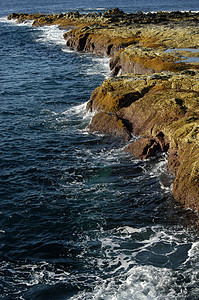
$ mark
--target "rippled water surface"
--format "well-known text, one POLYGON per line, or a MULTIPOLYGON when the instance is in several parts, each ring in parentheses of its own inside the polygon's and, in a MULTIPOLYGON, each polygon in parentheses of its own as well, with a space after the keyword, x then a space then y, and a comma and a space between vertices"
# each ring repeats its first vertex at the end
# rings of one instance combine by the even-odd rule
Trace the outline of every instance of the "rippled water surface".
MULTIPOLYGON (((86 105, 91 93, 109 74, 108 59, 76 52, 66 47, 62 37, 63 32, 55 26, 39 28, 32 28, 30 23, 18 25, 2 16, 0 20, 1 35, 0 118, 0 239, 1 260, 0 267, 0 299, 94 299, 98 300, 147 299, 198 299, 199 291, 199 259, 199 242, 197 232, 188 224, 193 215, 191 211, 181 211, 175 204, 170 193, 172 181, 166 170, 166 156, 161 155, 157 158, 143 162, 132 157, 124 151, 124 143, 106 136, 88 133, 87 127, 92 116, 86 112, 86 105)), ((47 3, 43 1, 33 10, 42 9, 50 11, 62 9, 64 4, 47 3)), ((12 6, 10 2, 4 5, 4 12, 12 11, 23 8, 33 9, 33 4, 27 2, 12 6)), ((99 2, 97 7, 106 7, 105 3, 99 2)), ((129 2, 125 5, 131 10, 129 2)))

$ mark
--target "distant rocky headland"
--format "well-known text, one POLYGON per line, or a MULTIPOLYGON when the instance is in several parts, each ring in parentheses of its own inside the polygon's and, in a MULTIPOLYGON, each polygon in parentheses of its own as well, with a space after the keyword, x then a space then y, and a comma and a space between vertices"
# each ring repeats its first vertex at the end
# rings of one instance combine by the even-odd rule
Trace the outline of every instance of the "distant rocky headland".
POLYGON ((19 22, 25 22, 33 19, 33 26, 56 25, 69 30, 64 34, 66 45, 78 51, 90 52, 100 55, 110 57, 110 63, 111 77, 94 90, 88 103, 87 110, 96 112, 89 126, 90 130, 116 136, 127 142, 126 150, 139 158, 144 159, 157 155, 160 151, 168 153, 168 170, 175 176, 172 190, 174 198, 185 207, 193 209, 199 213, 199 13, 189 12, 168 12, 146 13, 140 12, 127 14, 116 8, 102 14, 98 13, 84 15, 77 12, 57 15, 29 14, 20 14, 14 13, 8 16, 8 19, 15 19, 19 22), (141 137, 130 144, 131 134, 141 137))

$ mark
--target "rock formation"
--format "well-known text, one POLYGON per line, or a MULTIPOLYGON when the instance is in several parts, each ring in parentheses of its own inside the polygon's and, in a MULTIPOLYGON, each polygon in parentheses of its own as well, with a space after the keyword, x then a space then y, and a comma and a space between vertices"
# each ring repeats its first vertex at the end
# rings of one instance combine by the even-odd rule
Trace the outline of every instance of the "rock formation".
POLYGON ((43 15, 11 14, 8 18, 23 22, 34 19, 33 26, 39 26, 59 24, 61 28, 69 28, 70 30, 64 34, 66 45, 78 51, 91 52, 96 54, 110 57, 110 66, 112 77, 104 81, 101 86, 96 88, 93 92, 87 106, 88 110, 96 112, 89 127, 92 132, 96 131, 107 134, 117 136, 125 141, 130 141, 132 133, 141 137, 127 146, 125 151, 129 151, 134 155, 142 159, 155 155, 161 151, 169 153, 168 162, 168 170, 175 175, 173 190, 174 198, 183 205, 199 212, 199 72, 198 51, 190 51, 190 48, 199 50, 199 13, 187 12, 175 12, 141 13, 127 14, 117 8, 103 13, 83 15, 77 12, 71 12, 59 15, 43 15), (193 60, 185 60, 191 56, 193 60))
MULTIPOLYGON (((142 137, 126 147, 126 151, 130 151, 136 156, 143 159, 156 155, 160 151, 169 151, 168 169, 176 176, 174 181, 173 190, 173 194, 176 199, 185 206, 193 209, 199 211, 199 71, 183 71, 180 73, 168 72, 146 75, 136 75, 130 74, 105 80, 102 85, 93 92, 87 107, 90 110, 100 111, 95 116, 96 119, 103 112, 109 114, 110 118, 117 116, 117 120, 121 120, 129 132, 142 137)), ((101 118, 100 127, 92 120, 90 126, 93 130, 107 133, 106 128, 110 122, 101 118)), ((108 134, 118 134, 115 130, 110 127, 108 134)))

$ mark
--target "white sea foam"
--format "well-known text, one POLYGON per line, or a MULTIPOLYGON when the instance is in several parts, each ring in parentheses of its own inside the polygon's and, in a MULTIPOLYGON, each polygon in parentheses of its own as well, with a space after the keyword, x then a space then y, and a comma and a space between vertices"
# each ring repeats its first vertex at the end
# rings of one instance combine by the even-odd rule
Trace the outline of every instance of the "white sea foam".
POLYGON ((0 23, 5 23, 12 22, 8 20, 7 17, 0 17, 0 23))
POLYGON ((74 53, 75 51, 75 50, 69 47, 65 47, 61 49, 63 52, 68 53, 74 53))
POLYGON ((19 265, 17 265, 10 263, 2 261, 1 264, 0 269, 1 271, 5 269, 10 270, 13 276, 13 278, 14 282, 16 277, 17 282, 16 282, 18 285, 21 284, 25 285, 29 287, 33 286, 38 285, 44 282, 51 285, 55 284, 61 281, 63 282, 67 282, 69 278, 70 274, 70 273, 60 269, 53 271, 55 269, 50 264, 46 262, 42 262, 38 264, 30 264, 22 263, 19 265))
MULTIPOLYGON (((63 46, 65 46, 66 43, 63 37, 63 33, 67 31, 65 30, 66 31, 59 29, 59 25, 49 25, 51 26, 34 27, 34 31, 35 30, 39 32, 39 34, 35 40, 36 42, 45 43, 55 44, 63 46)), ((0 17, 0 22, 13 24, 19 26, 26 26, 31 27, 34 21, 32 20, 26 20, 26 21, 22 23, 18 23, 17 20, 12 20, 14 19, 8 20, 7 17, 0 17)), ((63 51, 65 51, 65 48, 63 48, 63 51)))
MULTIPOLYGON (((66 46, 66 42, 64 38, 63 37, 64 32, 66 32, 66 30, 61 30, 58 25, 51 25, 49 26, 36 27, 32 29, 37 32, 35 40, 36 42, 49 45, 57 45, 61 46, 61 50, 66 53, 73 53, 77 52, 75 51, 71 48, 66 46)), ((94 54, 82 53, 78 53, 79 56, 84 58, 88 58, 89 60, 85 60, 85 64, 82 64, 80 71, 80 73, 90 75, 96 75, 100 74, 106 78, 110 75, 109 62, 110 59, 93 55, 94 54)), ((9 20, 5 17, 1 18, 0 17, 0 22, 5 22, 14 24, 20 26, 27 26, 31 27, 33 22, 34 21, 27 21, 23 23, 19 24, 16 20, 9 20)))
POLYGON ((62 115, 71 117, 69 116, 73 115, 71 116, 77 116, 82 118, 83 119, 91 118, 93 114, 90 113, 86 111, 87 102, 83 103, 82 104, 73 106, 65 111, 60 114, 62 115))
POLYGON ((143 166, 144 171, 150 175, 152 177, 158 177, 161 189, 162 189, 166 192, 171 192, 172 188, 173 181, 173 177, 172 175, 168 173, 167 164, 168 154, 166 153, 162 153, 158 159, 158 160, 154 162, 148 166, 148 164, 143 166))
POLYGON ((63 46, 61 50, 66 53, 76 53, 78 56, 83 58, 83 59, 87 58, 89 60, 85 60, 85 64, 82 63, 80 71, 80 74, 85 75, 101 75, 105 77, 103 78, 108 78, 110 75, 110 71, 109 64, 110 58, 104 57, 102 57, 89 53, 90 54, 86 53, 78 52, 71 48, 66 46, 63 46))
MULTIPOLYGON (((194 288, 197 284, 197 279, 198 273, 197 269, 198 251, 198 242, 188 243, 184 230, 173 231, 160 226, 135 228, 126 226, 110 231, 108 237, 105 232, 101 231, 101 236, 97 237, 101 244, 101 258, 89 258, 94 268, 101 271, 102 277, 96 277, 95 286, 92 292, 79 292, 79 294, 71 298, 71 300, 102 300, 124 300, 141 299, 150 300, 185 299, 190 288, 189 278, 193 279, 191 283, 194 288), (192 263, 192 272, 190 275, 190 269, 183 266, 187 263, 186 258, 190 259, 192 263), (173 260, 174 266, 179 258, 179 268, 169 266, 173 260), (159 258, 164 261, 161 267, 155 265, 159 258), (184 247, 183 254, 184 258, 180 258, 178 254, 179 248, 181 252, 184 247), (154 262, 149 260, 152 254, 154 262), (138 261, 141 257, 142 264, 138 261)), ((92 239, 84 239, 85 243, 92 243, 92 239)), ((195 287, 194 295, 198 295, 195 287)))
POLYGON ((10 20, 7 19, 7 17, 0 17, 0 23, 6 23, 15 25, 20 26, 24 26, 31 27, 33 23, 33 20, 27 20, 22 23, 18 23, 17 20, 12 19, 10 20))
POLYGON ((86 72, 88 75, 92 75, 99 74, 104 75, 107 79, 110 74, 109 61, 111 60, 108 58, 96 57, 92 57, 92 64, 91 64, 86 68, 86 72))
POLYGON ((42 109, 41 112, 42 114, 46 114, 56 116, 60 114, 58 113, 48 109, 42 109))
POLYGON ((75 247, 79 246, 83 250, 76 259, 84 261, 87 267, 87 271, 79 274, 77 273, 71 274, 61 267, 57 267, 47 262, 33 263, 34 264, 22 262, 19 265, 5 262, 1 262, 0 271, 9 270, 8 274, 13 274, 6 279, 11 280, 18 285, 23 285, 29 288, 41 285, 71 284, 75 287, 80 287, 80 293, 70 297, 71 300, 130 300, 134 299, 139 300, 168 300, 166 299, 177 300, 184 299, 188 296, 190 299, 197 299, 198 258, 199 242, 192 242, 188 240, 187 233, 183 228, 166 228, 163 226, 158 225, 153 227, 145 226, 138 228, 127 226, 117 228, 106 231, 102 229, 97 231, 94 235, 83 234, 79 240, 75 242, 75 247), (101 245, 98 253, 90 247, 96 244, 101 245), (161 263, 161 268, 156 264, 157 260, 164 258, 165 265, 161 263), (81 289, 82 284, 87 284, 90 289, 81 289), (153 262, 150 261, 150 255, 154 256, 153 262), (181 259, 178 263, 179 267, 176 267, 176 260, 181 259), (172 268, 172 261, 175 266, 172 268), (81 278, 85 278, 83 282, 81 278), (142 263, 139 260, 141 257, 142 263), (190 291, 192 291, 191 298, 190 291))
MULTIPOLYGON (((158 11, 159 10, 155 11, 156 10, 153 11, 143 12, 144 14, 157 13, 158 11)), ((165 13, 163 12, 170 13, 174 12, 177 10, 164 10, 161 12, 165 13)), ((180 12, 182 13, 189 12, 191 11, 189 10, 181 10, 180 12)), ((192 13, 198 13, 199 11, 195 10, 197 11, 194 10, 191 10, 192 13)))
POLYGON ((142 229, 144 228, 135 228, 128 226, 124 226, 126 227, 119 227, 117 230, 123 234, 127 234, 140 233, 147 230, 145 229, 147 228, 142 229))
POLYGON ((83 59, 88 59, 84 61, 86 62, 81 64, 80 74, 85 75, 85 74, 90 75, 96 75, 100 74, 107 78, 110 76, 110 71, 109 64, 110 58, 98 56, 94 54, 88 53, 78 52, 73 49, 69 47, 66 46, 62 48, 62 51, 66 53, 76 53, 76 54, 83 59))
MULTIPOLYGON (((194 242, 191 247, 189 251, 188 252, 188 257, 186 261, 183 263, 185 264, 191 261, 192 260, 196 259, 196 260, 198 259, 199 247, 199 241, 195 242, 194 242)), ((199 267, 199 262, 197 264, 199 267)))
POLYGON ((35 41, 38 42, 46 44, 47 43, 59 45, 64 46, 66 42, 65 41, 63 37, 63 35, 64 31, 59 29, 59 26, 57 25, 53 25, 49 26, 45 26, 37 28, 35 29, 39 31, 39 37, 38 35, 35 41))
POLYGON ((62 46, 61 50, 66 53, 78 53, 76 54, 83 58, 87 58, 90 60, 85 60, 85 64, 81 65, 80 73, 90 75, 96 75, 100 74, 104 76, 106 78, 110 75, 109 62, 110 59, 93 55, 94 54, 83 53, 79 53, 74 50, 71 48, 66 46, 66 42, 64 38, 63 37, 63 33, 67 31, 61 30, 60 30, 58 25, 53 25, 49 26, 44 26, 40 28, 35 29, 39 31, 40 35, 36 38, 36 42, 38 42, 46 44, 55 44, 61 46, 62 46))
POLYGON ((76 131, 81 133, 82 134, 88 134, 88 130, 87 127, 90 122, 93 115, 92 113, 88 112, 87 112, 86 108, 87 102, 84 103, 79 105, 77 105, 73 106, 65 111, 61 113, 57 113, 56 116, 56 120, 57 124, 65 126, 69 123, 69 124, 73 123, 73 129, 76 131))
POLYGON ((97 8, 96 6, 95 8, 91 7, 89 8, 85 8, 81 10, 84 11, 94 11, 107 10, 107 8, 105 7, 97 8))
POLYGON ((67 116, 71 119, 76 116, 79 117, 83 118, 81 119, 86 119, 88 115, 89 119, 92 115, 91 113, 87 113, 86 109, 87 103, 88 102, 86 102, 79 105, 75 105, 71 107, 65 111, 61 112, 62 113, 57 112, 47 109, 43 109, 41 112, 41 113, 48 114, 60 117, 61 116, 67 116))

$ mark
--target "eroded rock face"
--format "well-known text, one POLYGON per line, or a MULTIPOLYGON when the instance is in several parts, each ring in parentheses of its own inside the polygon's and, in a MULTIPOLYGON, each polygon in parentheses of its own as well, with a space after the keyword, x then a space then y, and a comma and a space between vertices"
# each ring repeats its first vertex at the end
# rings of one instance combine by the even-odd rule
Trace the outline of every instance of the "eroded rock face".
POLYGON ((128 146, 127 150, 142 159, 155 155, 160 151, 169 151, 168 168, 176 177, 173 186, 173 195, 178 202, 199 212, 199 68, 199 63, 195 62, 191 63, 182 61, 185 56, 199 57, 197 53, 187 54, 187 50, 179 49, 172 52, 164 51, 169 48, 192 48, 199 49, 199 34, 198 29, 199 13, 185 12, 161 12, 144 14, 140 12, 128 15, 116 8, 104 13, 82 15, 78 12, 71 12, 59 15, 27 14, 11 14, 7 19, 16 19, 19 23, 34 19, 33 26, 40 26, 56 24, 63 28, 71 28, 64 36, 67 45, 78 51, 92 52, 101 55, 111 57, 110 66, 113 76, 119 76, 104 81, 102 85, 94 90, 86 109, 97 112, 89 127, 91 131, 117 136, 128 142, 131 137, 131 132, 142 137, 128 146))
POLYGON ((87 26, 83 28, 75 28, 64 34, 64 37, 66 41, 66 45, 78 51, 81 51, 93 53, 104 56, 112 56, 118 52, 119 50, 124 48, 130 45, 134 42, 134 38, 130 37, 118 37, 110 34, 109 27, 105 26, 101 26, 89 27, 87 26))
MULTIPOLYGON (((195 145, 191 144, 185 144, 179 151, 180 164, 177 173, 173 186, 173 194, 176 200, 184 206, 188 208, 191 208, 199 213, 199 144, 195 145)), ((199 128, 199 122, 198 124, 197 131, 199 128)))
POLYGON ((147 86, 145 80, 142 83, 140 80, 140 84, 136 90, 134 85, 133 87, 128 79, 121 80, 121 78, 115 79, 111 79, 109 78, 103 82, 101 86, 96 88, 91 95, 90 100, 87 105, 87 109, 91 111, 102 110, 108 113, 114 113, 119 111, 123 107, 128 107, 132 103, 142 97, 146 89, 147 90, 152 86, 147 86))
POLYGON ((97 132, 110 135, 121 138, 125 141, 126 141, 130 140, 131 136, 130 132, 127 128, 123 121, 116 116, 117 115, 110 114, 103 112, 98 112, 93 118, 89 126, 90 131, 93 132, 97 132))
POLYGON ((19 22, 24 22, 27 20, 34 20, 33 26, 40 26, 56 24, 63 28, 72 28, 69 32, 65 33, 66 44, 78 51, 92 52, 100 55, 113 57, 109 65, 113 75, 119 75, 129 73, 142 74, 165 71, 180 71, 185 69, 196 68, 195 64, 186 63, 176 64, 175 62, 182 59, 182 53, 178 54, 174 53, 163 53, 168 48, 195 48, 199 47, 199 34, 197 28, 199 20, 199 13, 163 12, 143 14, 142 12, 131 14, 126 14, 117 8, 106 12, 102 15, 101 13, 89 14, 81 14, 78 12, 70 12, 58 15, 30 14, 18 14, 14 13, 8 16, 8 19, 15 19, 19 22))
POLYGON ((178 72, 183 70, 187 70, 191 68, 194 69, 199 69, 198 64, 180 62, 182 59, 181 55, 176 51, 167 53, 165 52, 165 48, 160 47, 159 49, 144 48, 142 47, 128 46, 127 48, 122 50, 118 52, 111 58, 110 62, 110 66, 111 74, 115 76, 120 75, 129 74, 127 73, 141 74, 160 73, 158 72, 167 71, 178 72))
MULTIPOLYGON (((94 91, 88 104, 88 109, 98 111, 104 111, 97 114, 98 122, 95 122, 95 130, 101 132, 101 126, 109 128, 110 121, 109 117, 101 122, 101 114, 112 114, 117 116, 117 121, 120 120, 129 132, 142 136, 142 138, 128 145, 127 150, 137 157, 143 159, 156 155, 160 151, 169 151, 170 156, 168 161, 170 171, 176 175, 173 187, 173 194, 176 200, 184 205, 193 209, 199 211, 199 71, 190 70, 182 73, 164 72, 158 74, 144 75, 130 75, 105 80, 103 84, 94 91)), ((111 134, 115 131, 112 128, 111 134)))
POLYGON ((145 138, 141 138, 130 144, 126 147, 126 151, 128 151, 138 158, 143 159, 145 159, 156 155, 159 150, 161 149, 159 143, 154 139, 147 137, 145 138))

